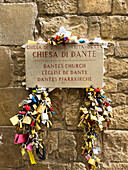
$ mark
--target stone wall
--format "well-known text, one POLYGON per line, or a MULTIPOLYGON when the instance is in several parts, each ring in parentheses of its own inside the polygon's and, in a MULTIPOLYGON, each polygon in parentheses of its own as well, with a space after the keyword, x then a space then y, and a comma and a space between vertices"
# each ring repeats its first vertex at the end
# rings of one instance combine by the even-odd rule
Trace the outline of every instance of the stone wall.
POLYGON ((101 152, 100 156, 101 160, 101 169, 106 170, 124 170, 128 169, 128 115, 127 117, 128 111, 128 0, 0 0, 0 99, 0 169, 4 170, 83 170, 88 169, 85 167, 86 159, 81 154, 82 134, 77 128, 77 125, 79 121, 79 107, 83 98, 83 89, 56 89, 50 93, 54 109, 56 113, 53 119, 53 126, 50 130, 43 129, 40 135, 42 136, 47 152, 47 158, 44 162, 37 159, 37 165, 30 165, 28 155, 22 158, 19 147, 13 143, 14 139, 15 129, 10 123, 9 118, 16 114, 18 110, 18 103, 26 97, 30 93, 22 86, 22 82, 25 81, 25 62, 24 49, 21 48, 21 45, 25 44, 29 39, 32 40, 36 39, 40 36, 46 40, 51 35, 58 31, 59 27, 63 26, 67 29, 72 31, 72 35, 76 35, 80 38, 86 37, 90 39, 93 39, 98 36, 105 40, 109 40, 109 48, 105 51, 107 58, 105 62, 105 66, 106 70, 104 80, 106 84, 104 88, 106 95, 113 100, 112 104, 114 112, 114 124, 109 129, 102 132, 100 138, 101 152))

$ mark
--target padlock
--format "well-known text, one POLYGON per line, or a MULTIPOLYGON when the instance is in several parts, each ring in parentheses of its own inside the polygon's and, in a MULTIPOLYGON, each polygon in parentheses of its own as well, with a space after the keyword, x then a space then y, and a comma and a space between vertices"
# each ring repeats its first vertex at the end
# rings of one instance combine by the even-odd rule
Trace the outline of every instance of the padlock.
POLYGON ((17 125, 19 121, 19 119, 17 115, 16 115, 11 118, 10 119, 10 120, 13 125, 17 125))
POLYGON ((93 142, 89 141, 89 148, 92 148, 92 143, 93 142))
POLYGON ((88 154, 85 156, 87 160, 89 160, 91 156, 88 154))
POLYGON ((29 111, 30 110, 30 106, 29 105, 25 105, 24 108, 27 110, 25 111, 29 111))
POLYGON ((40 104, 37 108, 37 110, 35 110, 39 113, 42 113, 42 105, 40 104))
POLYGON ((23 119, 22 123, 29 124, 30 126, 32 119, 32 118, 28 116, 25 116, 23 119))
POLYGON ((90 117, 92 121, 97 121, 97 117, 92 115, 92 113, 90 117))
POLYGON ((42 130, 41 129, 41 128, 37 122, 35 126, 36 131, 42 130))
POLYGON ((31 143, 29 143, 26 148, 28 151, 32 151, 33 149, 33 147, 31 143))
POLYGON ((96 158, 96 162, 99 163, 100 161, 100 160, 97 156, 96 158))
POLYGON ((25 153, 25 148, 21 148, 21 153, 23 157, 25 153))
POLYGON ((95 160, 91 158, 90 157, 88 163, 95 166, 95 160))

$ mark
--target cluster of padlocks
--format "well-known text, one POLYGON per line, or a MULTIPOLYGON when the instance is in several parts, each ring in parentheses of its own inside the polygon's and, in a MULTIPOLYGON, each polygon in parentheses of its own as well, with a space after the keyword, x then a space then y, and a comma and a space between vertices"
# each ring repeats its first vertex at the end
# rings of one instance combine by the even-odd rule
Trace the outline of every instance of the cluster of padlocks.
POLYGON ((14 143, 17 144, 21 144, 20 149, 21 147, 21 151, 22 157, 26 152, 27 151, 28 153, 30 158, 31 164, 36 164, 32 151, 35 147, 36 151, 36 153, 39 158, 43 160, 46 158, 46 153, 45 148, 43 144, 42 139, 39 139, 38 135, 38 131, 41 129, 40 124, 41 123, 42 123, 48 127, 50 127, 52 124, 49 118, 54 114, 54 112, 51 106, 51 101, 49 97, 48 96, 48 92, 43 88, 36 88, 32 90, 32 92, 27 99, 22 101, 19 105, 20 110, 18 114, 17 114, 11 118, 10 119, 13 125, 16 125, 18 133, 16 135, 15 133, 15 138, 14 143))
POLYGON ((111 100, 105 98, 103 89, 97 89, 90 87, 92 88, 86 88, 85 91, 85 98, 81 107, 80 108, 81 115, 80 122, 78 126, 79 127, 83 129, 83 135, 84 143, 82 147, 82 155, 86 155, 85 156, 88 162, 88 168, 94 170, 100 167, 99 164, 100 160, 97 156, 99 151, 100 151, 100 148, 101 147, 97 146, 98 141, 97 139, 99 135, 99 131, 102 131, 103 129, 104 124, 106 124, 107 127, 109 127, 109 124, 113 121, 111 120, 113 116, 112 107, 110 106, 111 100))

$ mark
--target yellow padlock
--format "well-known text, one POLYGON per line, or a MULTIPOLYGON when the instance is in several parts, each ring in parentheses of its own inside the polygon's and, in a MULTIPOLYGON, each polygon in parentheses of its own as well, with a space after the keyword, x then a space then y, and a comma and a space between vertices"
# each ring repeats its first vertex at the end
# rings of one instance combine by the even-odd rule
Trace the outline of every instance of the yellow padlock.
POLYGON ((89 158, 88 164, 90 164, 94 166, 95 166, 95 160, 91 158, 89 158))
POLYGON ((16 115, 11 118, 10 119, 10 120, 13 125, 17 125, 19 121, 19 119, 17 115, 16 115))
POLYGON ((89 148, 92 149, 92 143, 93 142, 89 141, 89 148))
POLYGON ((28 116, 25 116, 23 119, 22 123, 29 124, 31 124, 32 118, 28 116))
POLYGON ((97 156, 96 158, 96 162, 99 163, 100 161, 100 160, 97 156))
POLYGON ((40 104, 37 108, 37 110, 35 110, 39 113, 42 113, 42 105, 40 104))
POLYGON ((36 131, 38 131, 42 128, 37 124, 39 123, 36 123, 35 128, 36 131))

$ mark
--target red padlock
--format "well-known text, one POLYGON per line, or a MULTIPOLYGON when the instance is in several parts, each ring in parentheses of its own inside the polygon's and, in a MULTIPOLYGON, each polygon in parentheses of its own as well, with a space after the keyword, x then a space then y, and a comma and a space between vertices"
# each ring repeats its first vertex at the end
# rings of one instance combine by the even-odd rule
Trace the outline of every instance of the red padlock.
POLYGON ((105 101, 104 103, 107 108, 110 104, 109 102, 105 101))
POLYGON ((29 105, 25 105, 25 108, 28 112, 30 110, 30 106, 29 105))
POLYGON ((34 121, 32 121, 30 126, 33 127, 34 125, 34 121))

